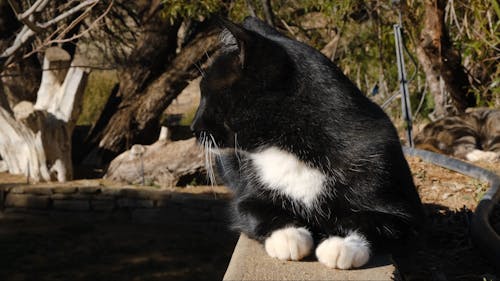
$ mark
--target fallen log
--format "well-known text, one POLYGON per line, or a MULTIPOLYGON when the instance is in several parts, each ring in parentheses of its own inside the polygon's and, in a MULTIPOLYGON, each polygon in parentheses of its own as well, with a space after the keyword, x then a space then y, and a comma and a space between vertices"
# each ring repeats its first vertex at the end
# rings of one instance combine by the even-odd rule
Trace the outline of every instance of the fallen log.
POLYGON ((104 177, 109 179, 137 184, 150 185, 158 185, 162 187, 169 187, 176 186, 180 180, 186 177, 196 178, 196 175, 206 174, 204 164, 204 154, 194 138, 178 141, 169 141, 166 135, 166 128, 162 127, 162 133, 158 141, 150 145, 134 145, 128 150, 121 154, 111 161, 107 172, 104 177))

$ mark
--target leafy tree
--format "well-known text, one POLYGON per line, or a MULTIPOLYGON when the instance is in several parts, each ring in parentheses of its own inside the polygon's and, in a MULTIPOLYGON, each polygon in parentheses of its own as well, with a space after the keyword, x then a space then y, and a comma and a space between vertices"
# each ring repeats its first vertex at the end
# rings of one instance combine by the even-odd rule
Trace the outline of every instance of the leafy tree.
MULTIPOLYGON (((89 48, 117 72, 119 83, 111 94, 98 121, 94 124, 81 155, 91 162, 99 159, 103 164, 135 143, 149 144, 156 137, 162 112, 179 93, 189 80, 199 75, 199 70, 207 65, 208 58, 217 50, 218 26, 213 15, 226 16, 237 22, 252 14, 266 20, 287 35, 314 46, 340 66, 359 87, 380 105, 399 92, 394 45, 393 25, 399 21, 399 9, 401 9, 405 33, 407 71, 411 77, 410 86, 414 109, 424 118, 433 110, 435 117, 459 112, 471 105, 500 106, 500 72, 498 68, 499 46, 500 7, 497 0, 455 0, 451 1, 433 0, 420 1, 410 0, 403 1, 400 7, 383 0, 302 0, 212 0, 190 1, 170 0, 136 1, 115 0, 111 1, 87 1, 80 1, 91 5, 92 9, 83 10, 42 30, 38 30, 12 55, 0 57, 0 76, 7 93, 0 95, 0 104, 6 104, 6 95, 10 103, 33 99, 40 80, 40 52, 45 46, 60 45, 69 50, 77 45, 89 48), (13 72, 25 74, 16 78, 7 74, 13 72), (72 24, 84 12, 85 19, 72 24), (433 18, 438 25, 432 25, 428 18, 433 18)), ((29 21, 19 21, 15 13, 28 10, 32 1, 21 1, 17 10, 6 1, 0 1, 0 53, 4 54, 24 26, 49 21, 57 12, 35 13, 29 21)), ((75 7, 79 2, 37 0, 46 3, 51 9, 75 7)), ((387 110, 396 117, 400 107, 392 102, 387 110)))

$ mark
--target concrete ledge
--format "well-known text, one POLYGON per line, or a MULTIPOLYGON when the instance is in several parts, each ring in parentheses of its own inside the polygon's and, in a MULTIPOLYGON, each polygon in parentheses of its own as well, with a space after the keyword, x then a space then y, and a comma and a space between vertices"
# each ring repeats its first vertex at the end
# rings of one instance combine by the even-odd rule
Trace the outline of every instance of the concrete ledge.
POLYGON ((377 256, 372 259, 369 264, 359 269, 351 270, 342 270, 330 269, 313 259, 298 262, 282 261, 269 257, 261 245, 257 242, 248 238, 244 235, 241 235, 237 244, 223 280, 395 280, 399 279, 396 267, 393 264, 390 256, 377 256))

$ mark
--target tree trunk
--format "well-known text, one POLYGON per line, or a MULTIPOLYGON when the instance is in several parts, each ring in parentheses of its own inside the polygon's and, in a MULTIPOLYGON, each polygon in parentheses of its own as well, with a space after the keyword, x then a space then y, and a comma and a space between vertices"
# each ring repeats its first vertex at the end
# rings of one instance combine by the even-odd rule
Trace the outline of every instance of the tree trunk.
POLYGON ((86 165, 95 165, 100 166, 103 162, 107 162, 116 156, 120 152, 124 150, 125 146, 107 152, 105 148, 101 150, 99 144, 101 140, 115 124, 116 115, 123 111, 128 112, 151 82, 158 78, 165 70, 166 66, 171 58, 175 56, 176 44, 176 35, 179 24, 172 24, 168 21, 162 19, 158 7, 160 7, 160 1, 154 1, 148 6, 147 2, 140 4, 141 16, 138 29, 137 41, 134 48, 128 57, 121 62, 125 67, 119 70, 120 85, 113 90, 98 120, 91 129, 84 146, 85 151, 81 154, 85 159, 76 159, 77 162, 82 162, 86 165))
POLYGON ((434 97, 435 101, 435 110, 434 115, 438 118, 450 113, 446 108, 446 101, 443 89, 450 94, 453 103, 451 113, 463 113, 467 107, 475 106, 475 99, 473 94, 469 93, 470 85, 467 75, 461 63, 461 55, 454 49, 445 26, 444 15, 447 1, 443 0, 425 0, 425 7, 424 26, 420 34, 420 41, 417 47, 417 57, 425 72, 430 91, 434 97))
MULTIPOLYGON (((23 101, 17 104, 10 111, 4 101, 0 110, 0 154, 10 173, 17 174, 23 173, 35 182, 56 179, 62 182, 72 178, 71 147, 71 135, 81 108, 81 103, 88 74, 88 70, 78 67, 70 67, 70 55, 65 51, 55 46, 46 50, 43 69, 54 69, 49 71, 44 71, 35 104, 27 101, 23 101)), ((75 60, 74 65, 83 65, 75 60)))
POLYGON ((110 103, 117 109, 108 122, 103 122, 104 126, 93 135, 91 142, 97 146, 97 150, 92 151, 84 162, 89 164, 96 163, 101 164, 109 162, 120 153, 136 143, 147 144, 154 142, 152 136, 156 136, 159 131, 159 119, 166 108, 177 96, 187 84, 191 80, 199 76, 198 69, 198 64, 208 59, 209 54, 213 53, 217 45, 217 34, 214 28, 210 26, 196 35, 168 65, 166 70, 158 77, 150 81, 145 81, 140 88, 134 81, 123 88, 134 89, 132 95, 124 96, 119 94, 122 90, 122 85, 116 96, 111 98, 115 101, 110 103))

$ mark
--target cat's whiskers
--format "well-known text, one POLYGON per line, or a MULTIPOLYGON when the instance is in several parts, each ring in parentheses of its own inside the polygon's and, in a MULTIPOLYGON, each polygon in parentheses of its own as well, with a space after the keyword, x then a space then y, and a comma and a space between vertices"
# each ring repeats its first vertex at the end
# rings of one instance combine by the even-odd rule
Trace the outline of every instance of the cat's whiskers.
POLYGON ((207 180, 211 183, 211 187, 215 200, 217 197, 215 191, 213 187, 214 186, 215 178, 212 165, 211 156, 211 141, 207 136, 207 132, 201 132, 200 139, 200 143, 203 148, 204 152, 204 158, 205 166, 207 173, 207 180))
POLYGON ((219 148, 215 140, 215 139, 212 134, 209 134, 210 137, 214 148, 217 150, 219 150, 219 148))
POLYGON ((237 137, 237 133, 234 133, 234 152, 239 164, 241 165, 241 160, 239 154, 239 147, 237 137))
POLYGON ((213 62, 213 58, 209 55, 207 51, 205 49, 205 54, 207 58, 207 62, 210 66, 213 62))
POLYGON ((196 62, 192 64, 197 68, 197 70, 201 73, 199 74, 203 77, 205 77, 205 73, 202 69, 201 66, 199 66, 196 62))
POLYGON ((212 187, 214 186, 216 181, 215 179, 215 175, 213 167, 213 160, 212 158, 215 153, 214 149, 218 151, 218 147, 213 136, 210 133, 206 132, 202 132, 202 143, 204 147, 205 161, 205 165, 207 173, 207 179, 210 183, 212 187))
POLYGON ((205 167, 207 171, 207 181, 210 181, 210 177, 209 173, 210 169, 209 164, 209 145, 206 134, 207 133, 203 132, 201 134, 201 141, 204 148, 204 157, 205 167))

